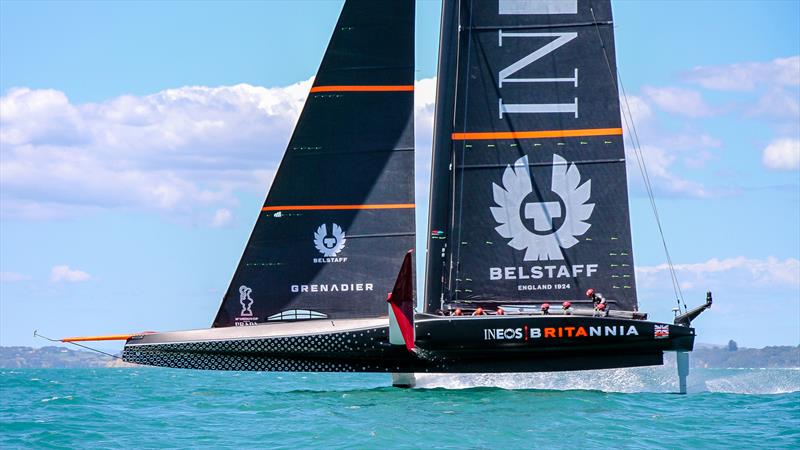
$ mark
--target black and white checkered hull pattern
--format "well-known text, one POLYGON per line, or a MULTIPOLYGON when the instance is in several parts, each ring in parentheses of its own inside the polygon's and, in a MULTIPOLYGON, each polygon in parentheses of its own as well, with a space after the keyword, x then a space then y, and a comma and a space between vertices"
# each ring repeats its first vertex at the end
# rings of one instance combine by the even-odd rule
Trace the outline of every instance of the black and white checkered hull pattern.
POLYGON ((145 365, 178 368, 213 370, 255 371, 347 372, 390 372, 397 369, 394 358, 409 359, 403 352, 388 343, 388 319, 365 319, 342 321, 313 321, 288 324, 202 330, 145 335, 126 344, 122 358, 127 362, 145 365), (285 335, 278 334, 302 332, 309 334, 285 335))

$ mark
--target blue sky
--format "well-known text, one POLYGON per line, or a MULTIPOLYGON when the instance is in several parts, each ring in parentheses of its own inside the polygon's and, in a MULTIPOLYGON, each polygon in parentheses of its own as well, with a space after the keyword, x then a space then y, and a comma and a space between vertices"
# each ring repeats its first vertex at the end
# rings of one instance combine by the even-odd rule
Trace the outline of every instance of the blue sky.
MULTIPOLYGON (((202 2, 1 2, 0 16, 0 345, 42 345, 30 336, 33 328, 57 336, 208 327, 239 257, 336 20, 341 1, 202 2)), ((670 247, 688 304, 700 303, 707 288, 714 291, 718 304, 697 322, 700 342, 724 343, 731 338, 746 346, 800 343, 800 174, 798 167, 800 134, 800 3, 793 1, 716 2, 618 1, 614 5, 618 62, 650 172, 670 247)), ((656 319, 669 320, 674 303, 658 235, 638 173, 629 166, 634 243, 642 307, 656 319)), ((423 230, 438 36, 439 2, 422 0, 417 7, 417 52, 418 216, 423 230)))

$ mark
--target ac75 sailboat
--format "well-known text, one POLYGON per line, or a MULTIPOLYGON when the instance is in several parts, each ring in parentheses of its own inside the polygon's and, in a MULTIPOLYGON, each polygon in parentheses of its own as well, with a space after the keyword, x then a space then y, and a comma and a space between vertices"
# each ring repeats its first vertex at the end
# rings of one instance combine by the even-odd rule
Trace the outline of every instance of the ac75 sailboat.
POLYGON ((124 360, 133 363, 181 368, 229 370, 393 372, 395 385, 412 385, 414 372, 516 372, 578 370, 663 364, 663 351, 677 351, 683 393, 695 335, 689 323, 712 302, 677 315, 673 324, 654 323, 638 310, 628 207, 625 159, 617 84, 610 0, 443 0, 432 166, 426 278, 422 312, 416 312, 412 250, 415 240, 414 209, 414 0, 347 0, 283 159, 211 329, 125 335, 124 360))

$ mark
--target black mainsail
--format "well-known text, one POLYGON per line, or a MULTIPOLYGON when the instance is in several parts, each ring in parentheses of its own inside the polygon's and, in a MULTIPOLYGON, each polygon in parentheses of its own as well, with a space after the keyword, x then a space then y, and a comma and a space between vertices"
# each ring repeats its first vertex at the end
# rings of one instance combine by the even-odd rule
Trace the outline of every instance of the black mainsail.
POLYGON ((272 321, 320 318, 350 318, 386 316, 386 293, 391 292, 404 254, 414 246, 414 154, 413 150, 414 2, 389 0, 348 0, 345 4, 300 117, 254 229, 212 326, 217 327, 248 325, 272 321))
POLYGON ((589 287, 603 293, 617 309, 636 310, 637 306, 628 205, 625 162, 617 85, 611 5, 609 0, 444 0, 432 170, 426 298, 426 310, 431 312, 452 303, 531 303, 563 300, 586 301, 584 293, 589 287))

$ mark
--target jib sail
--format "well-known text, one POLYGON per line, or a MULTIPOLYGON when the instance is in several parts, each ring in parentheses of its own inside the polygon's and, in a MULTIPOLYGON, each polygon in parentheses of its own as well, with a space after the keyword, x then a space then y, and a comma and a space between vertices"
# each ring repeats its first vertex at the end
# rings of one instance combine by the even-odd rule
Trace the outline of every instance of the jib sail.
POLYGON ((347 0, 304 107, 257 222, 215 320, 213 327, 245 325, 281 320, 380 316, 387 314, 386 295, 391 291, 404 254, 414 246, 413 90, 414 80, 414 0, 347 0))
POLYGON ((451 302, 501 303, 564 300, 587 301, 583 294, 589 287, 603 293, 617 308, 631 310, 637 306, 632 255, 625 164, 616 75, 611 7, 609 0, 445 0, 443 11, 432 176, 426 303, 429 312, 451 302))

